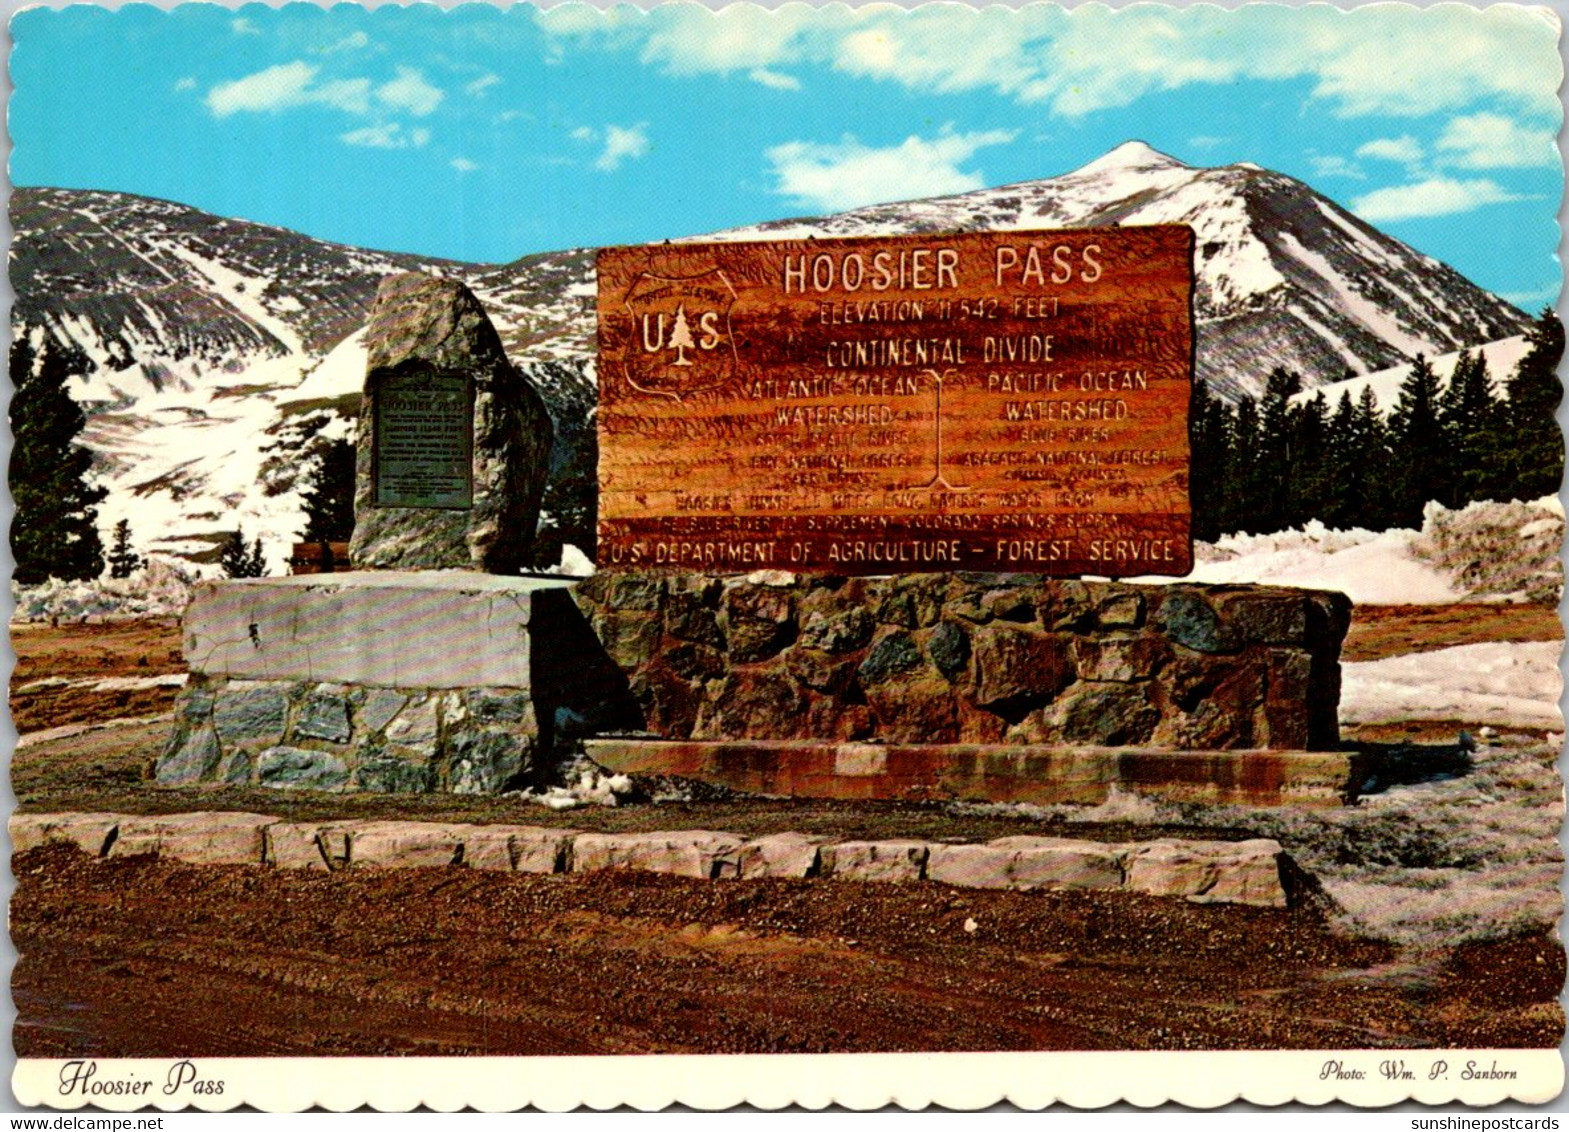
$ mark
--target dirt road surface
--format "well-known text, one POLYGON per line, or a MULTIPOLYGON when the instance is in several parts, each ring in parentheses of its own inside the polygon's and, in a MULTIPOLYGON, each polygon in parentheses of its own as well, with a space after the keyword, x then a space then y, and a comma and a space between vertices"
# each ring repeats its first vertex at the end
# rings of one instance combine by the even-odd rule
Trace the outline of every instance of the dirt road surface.
POLYGON ((288 875, 249 867, 186 867, 144 859, 93 861, 70 847, 46 846, 15 858, 16 1046, 19 1057, 466 1054, 574 1054, 1076 1049, 1551 1047, 1559 1042, 1563 951, 1549 938, 1524 939, 1422 959, 1330 934, 1310 908, 1288 912, 1092 893, 1017 893, 827 881, 707 882, 625 871, 549 878, 443 868, 288 875))

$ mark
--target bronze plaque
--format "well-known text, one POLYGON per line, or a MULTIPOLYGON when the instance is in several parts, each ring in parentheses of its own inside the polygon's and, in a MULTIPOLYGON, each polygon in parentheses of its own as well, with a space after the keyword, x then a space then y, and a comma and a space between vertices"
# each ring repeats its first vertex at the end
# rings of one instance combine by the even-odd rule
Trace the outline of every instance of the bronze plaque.
POLYGON ((390 373, 381 378, 375 390, 374 451, 375 500, 377 505, 450 509, 466 509, 472 506, 472 454, 473 400, 470 380, 461 376, 429 373, 390 373))
POLYGON ((599 413, 599 563, 602 568, 743 572, 762 569, 861 574, 954 570, 1027 571, 1058 575, 1188 574, 1191 566, 1188 416, 1193 362, 1191 232, 1185 225, 743 243, 686 244, 604 249, 598 255, 599 413))

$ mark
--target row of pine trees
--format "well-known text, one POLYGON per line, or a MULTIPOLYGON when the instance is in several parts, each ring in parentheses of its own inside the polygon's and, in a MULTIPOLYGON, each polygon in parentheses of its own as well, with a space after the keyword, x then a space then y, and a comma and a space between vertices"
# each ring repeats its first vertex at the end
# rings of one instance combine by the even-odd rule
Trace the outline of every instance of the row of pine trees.
MULTIPOLYGON (((1564 327, 1550 308, 1532 322, 1527 351, 1512 374, 1494 377, 1481 353, 1463 354, 1449 383, 1443 388, 1427 359, 1418 356, 1387 417, 1370 388, 1354 401, 1347 392, 1331 407, 1322 394, 1294 403, 1303 386, 1301 375, 1276 368, 1261 398, 1227 404, 1197 384, 1190 413, 1193 538, 1207 542, 1231 532, 1271 533, 1318 520, 1333 529, 1419 527, 1428 500, 1454 507, 1478 500, 1532 499, 1558 492, 1564 464, 1563 440, 1555 416, 1562 392, 1556 371, 1565 349, 1564 327)), ((10 531, 17 583, 97 578, 107 560, 97 526, 97 505, 106 494, 87 479, 92 456, 76 442, 86 418, 65 387, 69 377, 87 372, 87 357, 57 346, 38 350, 24 337, 10 348, 12 450, 9 484, 16 509, 10 531)), ((344 541, 352 530, 354 459, 350 443, 329 444, 305 497, 308 541, 344 541)), ((235 530, 221 550, 219 564, 229 576, 257 576, 266 571, 262 545, 235 530)), ((107 559, 114 577, 126 577, 138 564, 128 523, 120 521, 107 559)))
POLYGON ((1321 394, 1292 403, 1304 386, 1299 374, 1278 368, 1270 374, 1261 399, 1245 398, 1232 406, 1211 395, 1201 381, 1195 388, 1190 419, 1192 450, 1190 475, 1194 539, 1208 542, 1233 531, 1261 534, 1296 528, 1315 518, 1331 529, 1420 528, 1424 506, 1431 500, 1452 508, 1480 500, 1527 500, 1558 493, 1564 465, 1563 439, 1555 418, 1562 391, 1556 370, 1564 352, 1564 326, 1549 308, 1531 324, 1527 351, 1512 374, 1493 376, 1480 352, 1463 353, 1447 386, 1442 386, 1427 358, 1418 355, 1387 416, 1369 387, 1355 400, 1346 392, 1332 405, 1321 394))

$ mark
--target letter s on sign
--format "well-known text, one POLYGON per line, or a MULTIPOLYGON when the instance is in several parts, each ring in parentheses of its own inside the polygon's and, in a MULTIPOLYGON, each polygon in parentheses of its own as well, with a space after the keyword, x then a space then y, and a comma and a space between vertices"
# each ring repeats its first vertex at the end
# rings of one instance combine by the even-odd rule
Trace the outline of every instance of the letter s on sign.
POLYGON ((702 314, 698 324, 703 336, 698 343, 699 348, 705 350, 712 350, 718 345, 721 336, 717 326, 718 312, 708 311, 702 314))

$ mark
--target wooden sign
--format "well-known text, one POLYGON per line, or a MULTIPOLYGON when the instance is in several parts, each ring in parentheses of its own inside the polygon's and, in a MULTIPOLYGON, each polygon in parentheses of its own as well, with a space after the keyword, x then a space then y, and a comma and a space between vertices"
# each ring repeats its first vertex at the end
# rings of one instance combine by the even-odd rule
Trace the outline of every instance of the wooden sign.
POLYGON ((980 570, 1099 575, 1186 574, 1191 568, 1188 417, 1192 375, 1192 234, 1184 225, 745 243, 686 244, 604 249, 598 256, 599 410, 599 564, 602 568, 740 572, 767 569, 855 574, 980 570))

